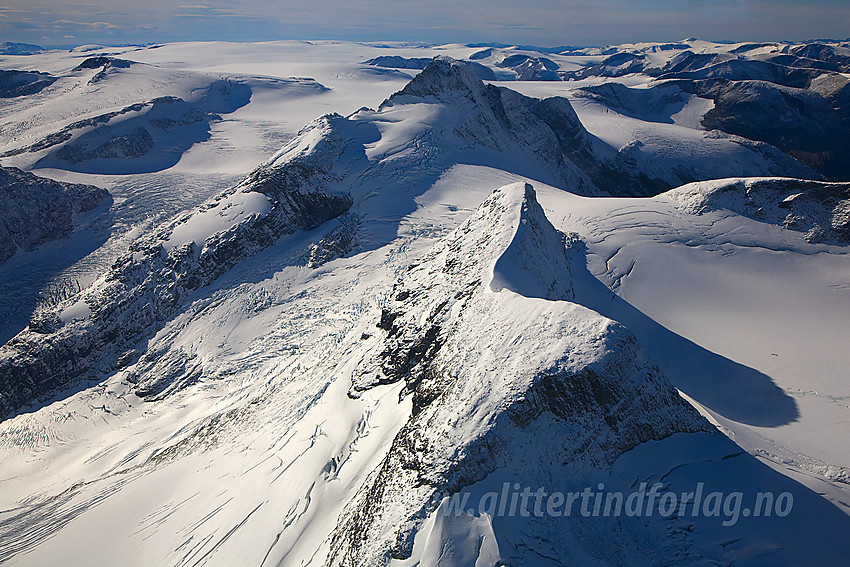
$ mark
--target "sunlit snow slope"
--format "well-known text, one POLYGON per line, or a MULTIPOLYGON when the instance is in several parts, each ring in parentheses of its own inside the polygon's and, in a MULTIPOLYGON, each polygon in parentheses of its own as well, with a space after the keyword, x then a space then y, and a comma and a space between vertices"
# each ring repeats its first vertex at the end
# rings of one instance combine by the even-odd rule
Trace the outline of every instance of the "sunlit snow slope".
MULTIPOLYGON (((777 56, 770 48, 692 42, 551 53, 515 47, 368 45, 340 43, 184 44, 2 57, 2 68, 51 73, 36 92, 0 103, 0 165, 25 167, 47 177, 101 185, 113 194, 112 206, 73 216, 70 236, 16 254, 0 266, 0 287, 8 314, 0 362, 0 561, 9 565, 377 565, 414 566, 739 564, 744 565, 838 564, 847 557, 850 526, 850 392, 846 381, 850 261, 847 249, 850 203, 847 183, 829 183, 783 148, 704 126, 713 101, 676 84, 652 90, 684 73, 738 73, 738 60, 777 56), (442 514, 456 494, 479 498, 508 484, 566 492, 601 486, 626 493, 645 482, 681 495, 703 482, 706 492, 791 494, 795 506, 788 516, 726 518, 696 514, 662 517, 442 514), (595 88, 614 77, 641 92, 595 88)), ((835 45, 831 64, 839 71, 845 47, 835 45)))

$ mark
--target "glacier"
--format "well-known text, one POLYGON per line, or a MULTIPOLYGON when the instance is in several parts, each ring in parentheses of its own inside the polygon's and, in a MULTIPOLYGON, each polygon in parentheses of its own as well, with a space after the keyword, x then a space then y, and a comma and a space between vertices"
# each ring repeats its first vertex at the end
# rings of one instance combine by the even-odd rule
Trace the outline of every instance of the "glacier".
POLYGON ((840 563, 846 555, 850 504, 845 366, 848 193, 834 162, 736 127, 739 109, 724 81, 778 85, 756 92, 839 101, 846 46, 713 44, 689 40, 680 44, 640 44, 554 53, 515 47, 374 45, 339 42, 203 43, 11 55, 1 66, 45 74, 55 80, 0 107, 0 164, 34 170, 44 181, 22 171, 37 199, 46 185, 85 193, 85 205, 70 204, 55 241, 34 240, 0 266, 0 288, 8 302, 37 263, 51 294, 21 304, 0 355, 0 560, 3 564, 172 565, 659 565, 840 563), (568 494, 588 489, 625 493, 656 484, 664 493, 781 494, 794 501, 791 514, 760 517, 681 513, 649 516, 501 514, 476 508, 447 512, 459 496, 476 503, 508 486, 568 494), (160 124, 162 154, 108 154, 138 125, 160 124), (88 246, 71 264, 62 251, 77 242, 88 246), (166 106, 180 111, 166 125, 157 114, 166 106), (197 117, 205 133, 185 137, 197 117))

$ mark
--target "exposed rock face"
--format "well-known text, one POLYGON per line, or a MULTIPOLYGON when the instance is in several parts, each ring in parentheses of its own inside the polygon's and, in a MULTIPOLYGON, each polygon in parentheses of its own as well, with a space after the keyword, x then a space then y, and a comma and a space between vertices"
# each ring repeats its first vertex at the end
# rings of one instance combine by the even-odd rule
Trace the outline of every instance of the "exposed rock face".
POLYGON ((750 218, 779 225, 787 229, 805 233, 806 240, 810 242, 827 242, 850 243, 850 183, 829 183, 792 179, 743 179, 689 184, 668 192, 666 196, 688 213, 699 214, 711 210, 727 209, 750 218))
POLYGON ((74 71, 82 71, 86 69, 96 69, 100 67, 115 67, 126 68, 130 66, 133 62, 126 59, 117 59, 114 57, 107 57, 103 55, 100 55, 96 57, 90 57, 75 67, 74 66, 74 71))
POLYGON ((463 63, 446 58, 438 57, 402 90, 388 99, 382 107, 405 101, 407 97, 438 101, 458 110, 469 107, 455 119, 459 123, 453 124, 454 132, 471 147, 489 148, 517 155, 526 155, 552 172, 564 186, 577 193, 591 195, 603 193, 621 194, 625 191, 635 194, 652 195, 671 187, 660 179, 651 179, 641 172, 633 170, 625 163, 615 163, 598 157, 593 151, 592 137, 583 126, 568 100, 560 97, 551 97, 544 100, 526 97, 509 89, 483 84, 463 63))
POLYGON ((684 90, 715 101, 715 107, 707 112, 703 119, 703 125, 709 129, 717 129, 753 140, 764 141, 780 149, 830 179, 839 180, 850 180, 850 167, 845 157, 850 148, 850 109, 847 104, 848 80, 840 75, 826 75, 813 80, 811 88, 792 88, 765 81, 746 80, 732 81, 721 79, 711 81, 675 82, 684 90))
POLYGON ((640 53, 619 52, 611 55, 601 62, 574 72, 567 74, 568 78, 582 79, 593 76, 610 77, 618 77, 633 73, 642 72, 646 71, 648 64, 647 55, 640 53))
POLYGON ((64 183, 40 177, 16 168, 0 168, 0 241, 0 263, 8 260, 18 249, 31 250, 46 242, 67 236, 73 229, 73 218, 75 214, 91 210, 109 198, 107 190, 88 185, 64 183))
MULTIPOLYGON (((322 133, 321 141, 307 151, 295 141, 269 162, 251 173, 242 183, 213 199, 192 214, 167 223, 150 236, 134 243, 127 255, 116 261, 109 273, 69 303, 84 301, 91 313, 87 319, 64 322, 61 317, 65 303, 52 310, 34 314, 30 327, 0 349, 0 415, 5 415, 35 398, 82 376, 98 376, 136 358, 131 353, 142 339, 152 335, 162 324, 177 313, 190 292, 208 284, 242 260, 273 243, 280 237, 299 229, 310 229, 346 211, 352 204, 350 195, 325 192, 323 188, 339 178, 333 168, 345 148, 340 137, 334 133, 334 123, 344 119, 336 115, 319 119, 301 133, 303 138, 322 133)), ((151 355, 138 366, 144 371, 136 389, 141 396, 156 394, 167 388, 179 373, 162 371, 157 365, 174 364, 151 355)))
MULTIPOLYGON (((697 53, 689 49, 679 52, 663 65, 658 64, 642 50, 616 52, 601 62, 571 73, 571 77, 584 78, 592 76, 617 77, 632 73, 643 73, 676 85, 683 90, 714 101, 715 105, 703 118, 703 126, 774 146, 832 181, 850 181, 850 163, 845 157, 850 149, 850 81, 843 75, 850 67, 850 57, 837 52, 833 46, 817 43, 798 45, 760 44, 744 45, 728 52, 714 53, 697 53)), ((616 104, 624 104, 623 92, 611 92, 608 85, 583 89, 616 104)))
POLYGON ((821 43, 814 42, 791 47, 787 46, 782 49, 793 56, 803 59, 807 62, 812 61, 824 62, 835 66, 836 69, 844 72, 850 72, 850 56, 838 54, 834 47, 821 43))
POLYGON ((353 214, 343 216, 340 224, 318 242, 311 247, 308 264, 312 268, 317 268, 330 261, 344 256, 350 252, 357 246, 358 240, 357 233, 361 218, 353 214))
POLYGON ((545 57, 534 57, 519 54, 508 56, 496 65, 503 68, 508 68, 514 71, 517 75, 516 80, 525 81, 557 81, 562 79, 556 71, 560 68, 554 61, 545 57))
POLYGON ((495 191, 465 223, 441 241, 421 262, 411 267, 394 288, 394 301, 379 321, 385 340, 375 357, 354 380, 350 396, 381 383, 404 381, 403 395, 412 396, 412 413, 384 460, 341 517, 333 538, 329 565, 382 565, 410 555, 414 536, 424 517, 438 506, 441 495, 454 493, 501 468, 521 476, 531 471, 557 478, 584 468, 604 467, 636 444, 682 431, 708 431, 712 429, 675 391, 657 369, 646 360, 633 336, 618 324, 577 304, 570 271, 584 261, 581 242, 556 231, 546 218, 530 185, 516 184, 495 191))
MULTIPOLYGON (((137 158, 146 154, 154 147, 154 140, 147 128, 137 127, 129 133, 112 138, 95 148, 89 149, 82 144, 69 144, 62 147, 56 154, 59 159, 72 163, 77 163, 98 158, 106 159, 119 158, 137 158)), ((200 121, 204 117, 198 117, 194 122, 200 121)))
POLYGON ((0 98, 10 98, 34 94, 39 92, 54 83, 58 78, 45 73, 30 71, 4 70, 0 70, 0 98))
POLYGON ((619 82, 609 82, 598 85, 583 87, 573 92, 578 96, 585 96, 596 100, 608 107, 622 114, 650 121, 656 121, 660 117, 664 117, 666 122, 670 122, 669 116, 684 107, 690 97, 686 92, 674 85, 664 85, 643 89, 629 88, 619 82))
MULTIPOLYGON (((162 104, 168 104, 184 101, 175 97, 162 97, 146 103, 137 103, 126 107, 118 111, 106 113, 74 122, 30 145, 5 152, 0 157, 6 157, 13 156, 28 152, 36 152, 56 146, 72 139, 77 132, 84 129, 105 124, 117 117, 131 113, 138 113, 148 111, 162 104)), ((102 147, 90 150, 82 143, 70 144, 59 149, 56 154, 60 159, 74 163, 97 157, 119 157, 114 151, 106 151, 107 141, 102 147)), ((142 156, 144 152, 134 152, 142 156)), ((123 157, 135 157, 130 154, 123 157)), ((116 141, 116 145, 121 143, 116 141)))
MULTIPOLYGON (((255 169, 243 182, 182 217, 137 240, 105 276, 88 289, 59 306, 34 313, 28 328, 0 350, 0 415, 5 415, 46 392, 85 376, 99 377, 137 359, 135 377, 139 395, 154 396, 185 383, 192 363, 175 355, 144 354, 144 341, 182 309, 190 293, 210 283, 244 259, 297 229, 311 229, 348 211, 357 198, 365 179, 373 186, 398 187, 398 171, 404 171, 409 183, 427 185, 460 159, 523 160, 534 172, 549 172, 556 182, 576 193, 599 194, 603 190, 633 194, 654 194, 669 188, 623 160, 602 160, 593 152, 592 141, 568 101, 562 98, 532 99, 507 89, 485 85, 466 64, 438 57, 404 88, 386 101, 377 111, 362 111, 348 118, 332 115, 316 120, 270 161, 255 169), (367 157, 366 148, 382 138, 378 126, 386 113, 406 114, 405 105, 424 105, 439 112, 440 128, 427 128, 383 154, 367 157), (77 320, 62 317, 65 309, 92 314, 77 320)), ((312 249, 308 263, 314 267, 351 251, 358 241, 356 211, 312 249)), ((136 135, 114 138, 100 146, 92 144, 81 156, 142 153, 146 138, 140 130, 136 135)), ((181 106, 181 100, 162 100, 153 108, 181 106)), ((73 154, 74 144, 64 151, 73 154)))
MULTIPOLYGON (((711 178, 698 159, 690 159, 669 168, 655 168, 632 155, 641 153, 641 142, 637 140, 613 154, 599 150, 603 144, 585 129, 568 99, 560 97, 538 99, 524 96, 507 88, 483 84, 459 61, 438 57, 403 89, 389 98, 380 109, 414 102, 439 103, 445 106, 447 115, 440 120, 440 131, 451 130, 460 140, 458 149, 487 148, 508 154, 515 160, 521 157, 537 165, 537 170, 551 171, 552 183, 583 195, 655 195, 684 183, 711 178)), ((747 158, 765 162, 771 174, 792 177, 818 177, 816 173, 767 143, 735 138, 736 142, 756 154, 747 158)), ((675 103, 659 91, 668 91, 673 98, 678 91, 680 100, 688 98, 674 85, 649 94, 659 99, 658 104, 670 106, 675 103)), ((646 100, 646 92, 631 97, 640 100, 646 100)), ((445 140, 441 140, 437 148, 446 146, 445 140)))
POLYGON ((714 79, 723 79, 731 81, 758 80, 793 88, 805 88, 811 79, 821 74, 822 70, 792 67, 768 61, 741 59, 729 54, 719 54, 713 55, 684 52, 663 68, 652 73, 662 79, 687 79, 691 80, 714 79))
POLYGON ((365 61, 363 64, 388 68, 405 69, 415 69, 420 70, 425 68, 431 60, 430 58, 407 58, 400 56, 380 56, 365 61))

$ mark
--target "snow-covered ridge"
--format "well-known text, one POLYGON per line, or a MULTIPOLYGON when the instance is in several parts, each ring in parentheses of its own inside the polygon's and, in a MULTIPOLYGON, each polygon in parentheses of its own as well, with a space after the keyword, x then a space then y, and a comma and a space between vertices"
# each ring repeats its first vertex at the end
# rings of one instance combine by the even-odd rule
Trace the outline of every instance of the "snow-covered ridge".
MULTIPOLYGON (((164 186, 145 210, 179 216, 147 234, 140 226, 108 252, 122 257, 106 280, 38 315, 17 347, 31 346, 48 378, 68 352, 89 367, 62 390, 0 421, 0 564, 257 565, 387 564, 391 567, 481 565, 841 564, 848 552, 847 442, 847 299, 850 263, 846 247, 806 243, 802 235, 714 207, 730 194, 687 212, 663 193, 655 198, 585 198, 567 192, 580 185, 557 173, 591 172, 598 163, 676 185, 681 165, 686 179, 788 173, 784 154, 752 152, 747 140, 700 130, 699 122, 712 103, 674 85, 652 88, 648 75, 627 75, 611 99, 574 97, 571 83, 514 81, 505 85, 527 97, 461 80, 443 93, 439 72, 417 84, 423 94, 399 96, 377 109, 319 118, 243 182, 229 178, 180 207, 165 209, 170 198, 188 199, 226 157, 218 151, 233 140, 245 141, 240 178, 317 114, 372 105, 403 87, 411 72, 364 72, 362 61, 380 55, 429 58, 438 53, 484 62, 505 80, 516 66, 556 63, 560 74, 604 57, 602 50, 572 55, 520 47, 452 46, 367 46, 337 42, 205 43, 110 49, 108 55, 155 63, 110 69, 105 79, 87 85, 102 67, 74 71, 81 87, 43 110, 69 109, 65 122, 31 104, 43 95, 6 100, 1 111, 3 151, 11 138, 34 141, 74 120, 119 110, 138 100, 205 92, 210 75, 278 77, 313 75, 331 88, 319 96, 258 86, 250 104, 214 125, 215 135, 244 128, 268 136, 260 146, 246 136, 215 138, 188 151, 177 172, 194 163, 194 176, 127 175, 123 191, 142 192, 153 178, 164 186), (705 481, 706 491, 743 492, 745 507, 756 492, 793 492, 795 508, 789 518, 740 517, 733 527, 706 515, 587 518, 574 505, 571 517, 532 518, 478 511, 443 518, 441 496, 491 493, 509 482, 562 493, 597 487, 628 492, 647 482, 682 495, 705 481), (352 202, 346 212, 308 231, 264 221, 278 208, 303 204, 316 192, 317 202, 296 211, 302 221, 337 197, 352 202), (727 436, 704 432, 664 434, 706 426, 669 386, 664 375, 727 436), (589 139, 589 161, 553 166, 556 144, 569 162, 589 139), (132 98, 112 87, 149 85, 157 77, 169 80, 132 98), (255 239, 261 226, 285 232, 281 238, 255 239), (537 100, 553 108, 536 117, 537 100)), ((628 46, 659 62, 681 50, 769 52, 771 47, 687 42, 628 46)), ((90 55, 52 53, 0 62, 62 75, 90 55)), ((824 227, 833 208, 801 188, 790 194, 824 227)), ((8 269, 25 259, 75 245, 70 238, 9 260, 8 269)), ((747 198, 767 210, 784 193, 760 189, 747 198)), ((59 178, 113 183, 110 177, 52 171, 59 178)), ((85 286, 112 261, 87 266, 85 286)))
MULTIPOLYGON (((216 80, 204 89, 199 89, 193 98, 188 101, 176 96, 161 96, 148 101, 134 103, 120 109, 74 121, 30 144, 5 151, 0 157, 9 157, 31 154, 39 156, 36 167, 51 167, 85 172, 128 173, 160 170, 174 165, 189 147, 208 138, 211 123, 222 120, 220 113, 229 113, 245 105, 250 100, 251 90, 246 84, 225 80, 216 80)), ((103 58, 93 58, 93 65, 105 59, 101 73, 113 68, 118 60, 103 58)), ((96 75, 90 80, 97 82, 105 79, 106 75, 96 75)), ((81 66, 80 70, 91 68, 81 66)))
MULTIPOLYGON (((399 56, 381 56, 367 60, 363 63, 367 65, 395 69, 411 69, 422 70, 430 64, 432 58, 406 58, 399 56)), ((497 77, 493 70, 486 66, 476 62, 469 61, 465 64, 472 69, 481 80, 496 80, 497 77)))
POLYGON ((27 71, 7 70, 2 70, 0 73, 0 98, 10 98, 29 95, 36 93, 46 88, 55 82, 57 78, 45 73, 27 71))
POLYGON ((720 180, 688 184, 660 195, 659 199, 671 201, 677 207, 690 214, 702 214, 707 211, 725 209, 756 220, 780 225, 787 229, 803 232, 808 242, 850 242, 850 183, 832 183, 780 178, 753 178, 720 180))
POLYGON ((509 225, 513 230, 509 244, 492 266, 492 274, 489 285, 491 291, 496 292, 506 289, 524 297, 557 300, 574 299, 574 294, 570 278, 563 277, 570 272, 569 266, 570 262, 569 250, 576 243, 567 241, 567 237, 553 228, 546 218, 537 200, 533 187, 529 184, 524 184, 524 193, 520 208, 513 207, 513 212, 518 214, 518 218, 511 219, 509 225))
MULTIPOLYGON (((253 101, 254 105, 277 104, 286 99, 310 98, 331 91, 313 79, 246 74, 240 70, 225 75, 214 70, 200 71, 136 60, 132 55, 144 50, 119 53, 104 51, 88 57, 56 52, 16 60, 25 71, 3 70, 0 74, 0 96, 11 96, 0 109, 0 150, 5 164, 25 168, 54 168, 82 173, 115 175, 161 171, 173 167, 201 143, 212 142, 217 152, 249 154, 233 175, 243 175, 279 147, 282 136, 278 130, 274 139, 263 140, 258 132, 243 139, 244 145, 238 144, 240 125, 226 121, 253 101), (255 143, 263 148, 259 154, 251 147, 255 143), (224 130, 230 139, 218 139, 224 130)), ((309 115, 283 129, 288 139, 309 120, 320 114, 322 110, 311 110, 309 115)), ((263 116, 248 121, 254 125, 271 124, 267 117, 277 112, 267 108, 263 116)))
MULTIPOLYGON (((118 259, 109 271, 81 294, 65 303, 33 315, 29 327, 0 349, 0 414, 6 414, 36 397, 84 376, 99 376, 135 361, 142 354, 135 349, 166 321, 178 312, 189 293, 214 281, 217 277, 256 252, 271 245, 280 237, 300 229, 310 229, 346 211, 353 204, 349 194, 324 192, 325 186, 338 179, 334 171, 335 161, 345 149, 333 135, 333 124, 340 117, 327 117, 318 120, 304 131, 305 138, 318 129, 331 141, 303 152, 288 146, 282 154, 256 170, 238 185, 206 203, 193 213, 167 223, 152 234, 133 242, 128 254, 118 259), (80 301, 86 305, 90 316, 65 323, 61 315, 72 305, 80 306, 80 301)), ((156 393, 168 386, 174 375, 149 373, 137 387, 141 395, 156 393)))
MULTIPOLYGON (((656 157, 643 150, 644 141, 637 138, 622 146, 610 147, 588 131, 568 99, 559 96, 540 99, 524 96, 508 88, 484 84, 461 62, 442 57, 438 57, 403 89, 389 98, 379 109, 384 111, 420 102, 439 103, 447 110, 440 115, 440 131, 451 131, 458 140, 446 140, 461 148, 488 148, 509 154, 514 161, 520 155, 540 163, 550 174, 550 182, 577 194, 654 195, 687 182, 714 178, 721 172, 727 172, 732 161, 736 170, 799 177, 816 174, 788 156, 766 144, 727 136, 689 133, 674 143, 676 153, 660 152, 656 157)), ((646 143, 659 135, 654 132, 648 132, 646 143)))
POLYGON ((608 466, 622 453, 644 441, 686 431, 708 431, 712 429, 645 358, 633 336, 624 327, 582 306, 572 290, 571 265, 583 268, 583 249, 576 237, 567 238, 549 223, 530 185, 521 183, 497 189, 467 220, 403 275, 393 289, 394 301, 382 314, 376 355, 354 379, 352 397, 382 382, 405 381, 404 395, 412 395, 412 412, 383 462, 346 509, 333 536, 328 565, 386 565, 390 558, 407 558, 412 552, 414 536, 425 516, 436 508, 443 493, 452 493, 481 480, 497 469, 504 469, 526 480, 530 471, 555 477, 588 468, 608 466))
MULTIPOLYGON (((33 315, 28 329, 0 349, 0 377, 11 386, 3 391, 2 414, 74 378, 104 375, 141 357, 142 340, 179 311, 190 292, 209 284, 243 260, 298 229, 311 229, 367 201, 378 192, 386 195, 387 210, 379 214, 397 215, 410 210, 409 187, 423 192, 441 174, 459 162, 483 163, 538 174, 573 192, 598 195, 605 190, 630 194, 656 193, 670 185, 643 173, 642 166, 621 158, 609 159, 597 153, 597 144, 582 125, 567 98, 553 97, 542 100, 526 97, 508 89, 484 84, 465 63, 438 56, 403 89, 387 99, 376 111, 362 110, 346 118, 333 114, 319 118, 306 127, 281 150, 234 187, 131 244, 129 254, 118 259, 110 271, 79 296, 33 315), (83 301, 92 315, 63 325, 62 311, 83 301), (421 123, 422 108, 426 108, 434 127, 421 123), (77 356, 59 355, 70 350, 77 356)), ((182 373, 163 370, 173 362, 153 356, 140 358, 137 391, 143 395, 159 394, 182 373)), ((344 236, 349 243, 357 239, 356 228, 344 236)))
MULTIPOLYGON (((647 85, 673 85, 714 103, 701 120, 703 127, 771 144, 832 181, 848 181, 850 174, 845 156, 848 151, 848 80, 845 75, 850 67, 850 53, 844 45, 833 42, 738 44, 713 44, 709 42, 690 41, 671 45, 646 44, 614 46, 604 51, 605 59, 584 61, 580 68, 566 73, 566 77, 583 81, 611 77, 634 81, 639 76, 645 77, 647 85)), ((591 84, 591 90, 599 89, 595 96, 608 100, 614 109, 636 95, 625 91, 612 91, 610 86, 591 84)))

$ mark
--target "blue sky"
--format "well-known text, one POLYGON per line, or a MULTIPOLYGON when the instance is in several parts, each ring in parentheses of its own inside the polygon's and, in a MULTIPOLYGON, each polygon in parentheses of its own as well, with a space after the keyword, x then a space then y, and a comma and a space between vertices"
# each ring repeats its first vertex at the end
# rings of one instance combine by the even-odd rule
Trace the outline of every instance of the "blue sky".
POLYGON ((595 45, 639 41, 672 41, 689 37, 717 40, 795 40, 815 38, 845 39, 850 33, 850 3, 846 0, 812 0, 806 3, 783 0, 651 0, 633 3, 622 0, 466 0, 308 0, 247 0, 227 2, 216 0, 81 0, 0 0, 0 41, 16 41, 48 45, 107 44, 197 40, 258 41, 280 39, 342 39, 366 41, 465 42, 521 43, 545 46, 566 45, 595 45))

